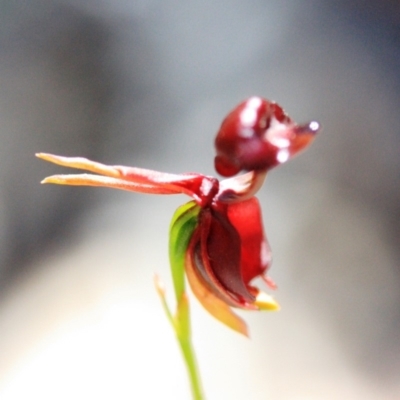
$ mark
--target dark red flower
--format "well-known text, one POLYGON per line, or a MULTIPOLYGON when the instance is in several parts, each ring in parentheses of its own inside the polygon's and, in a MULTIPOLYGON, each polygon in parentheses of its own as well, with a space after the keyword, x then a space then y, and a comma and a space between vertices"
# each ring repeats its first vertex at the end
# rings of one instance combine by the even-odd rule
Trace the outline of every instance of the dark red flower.
POLYGON ((82 169, 99 174, 56 175, 46 178, 42 183, 100 186, 153 194, 187 194, 195 200, 180 207, 173 217, 170 234, 170 256, 176 293, 178 297, 184 292, 184 270, 194 294, 206 309, 223 323, 240 332, 246 333, 246 325, 230 308, 234 307, 250 310, 278 310, 278 305, 270 296, 253 286, 252 281, 260 276, 270 287, 274 287, 272 280, 266 275, 271 261, 271 253, 263 228, 260 204, 254 196, 261 186, 268 170, 287 161, 310 143, 319 129, 318 123, 312 122, 305 125, 296 125, 277 104, 258 97, 252 97, 235 108, 224 120, 215 140, 216 151, 215 166, 220 175, 230 178, 219 181, 215 178, 199 174, 182 174, 178 175, 124 166, 108 166, 82 158, 71 158, 39 153, 37 157, 60 165, 82 169), (233 176, 241 171, 249 171, 241 175, 233 176))

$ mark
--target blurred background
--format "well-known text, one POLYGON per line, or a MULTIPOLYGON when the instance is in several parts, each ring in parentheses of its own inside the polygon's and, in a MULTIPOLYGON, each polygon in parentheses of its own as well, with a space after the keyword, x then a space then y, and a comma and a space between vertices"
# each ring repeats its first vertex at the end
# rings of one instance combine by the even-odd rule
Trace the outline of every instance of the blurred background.
POLYGON ((368 399, 393 400, 400 398, 400 2, 387 0, 341 1, 288 1, 236 0, 230 1, 84 0, 2 0, 0 18, 0 399, 9 400, 32 398, 51 399, 189 399, 186 370, 152 284, 153 272, 159 273, 171 293, 167 252, 168 221, 184 197, 152 197, 102 189, 40 186, 42 177, 66 170, 33 158, 36 151, 82 156, 111 164, 125 164, 180 173, 192 171, 213 174, 213 139, 224 116, 244 99, 254 94, 278 101, 298 123, 316 119, 324 128, 312 148, 298 158, 271 172, 259 195, 263 207, 265 227, 275 258, 270 274, 280 287, 275 295, 283 309, 277 314, 245 313, 252 339, 242 338, 213 319, 193 301, 194 339, 207 398, 242 400, 368 399))

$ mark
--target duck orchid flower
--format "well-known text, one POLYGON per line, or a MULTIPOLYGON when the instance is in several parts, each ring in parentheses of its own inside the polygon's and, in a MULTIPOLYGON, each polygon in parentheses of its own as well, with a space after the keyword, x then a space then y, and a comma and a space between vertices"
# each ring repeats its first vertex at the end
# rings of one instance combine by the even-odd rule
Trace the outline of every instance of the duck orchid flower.
MULTIPOLYGON (((223 323, 240 333, 247 334, 246 324, 231 308, 236 308, 248 310, 276 310, 280 307, 273 298, 253 285, 254 278, 261 278, 272 289, 276 286, 267 274, 271 261, 271 251, 263 229, 260 205, 255 195, 261 186, 268 170, 287 161, 310 144, 320 127, 317 122, 300 125, 295 124, 277 103, 258 97, 252 97, 239 105, 225 118, 216 137, 215 144, 216 149, 215 166, 218 173, 227 178, 221 181, 213 177, 197 173, 173 174, 133 167, 115 165, 110 166, 78 157, 66 157, 38 152, 37 157, 59 165, 86 170, 92 174, 55 175, 44 179, 42 183, 107 187, 148 194, 187 194, 192 200, 178 208, 171 221, 169 251, 176 298, 179 305, 185 295, 185 275, 194 294, 207 311, 223 323), (235 177, 241 171, 245 172, 235 177)), ((159 293, 164 291, 158 282, 159 293)))

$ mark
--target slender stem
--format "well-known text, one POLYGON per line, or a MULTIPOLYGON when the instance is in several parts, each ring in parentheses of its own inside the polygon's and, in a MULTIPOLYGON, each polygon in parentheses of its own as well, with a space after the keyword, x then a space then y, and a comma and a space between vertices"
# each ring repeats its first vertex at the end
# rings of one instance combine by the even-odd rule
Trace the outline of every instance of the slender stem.
POLYGON ((188 372, 193 400, 204 400, 205 398, 202 389, 201 381, 197 365, 194 349, 192 344, 191 333, 190 308, 188 298, 185 292, 182 293, 180 300, 177 306, 175 317, 171 312, 166 301, 165 294, 165 290, 164 286, 156 274, 154 280, 155 286, 162 302, 163 308, 175 332, 188 372))
POLYGON ((203 400, 204 396, 202 390, 199 373, 197 365, 196 358, 190 335, 186 337, 180 337, 178 334, 177 337, 188 371, 191 388, 193 400, 203 400))
POLYGON ((177 335, 177 338, 187 367, 193 398, 193 400, 203 400, 204 398, 202 391, 196 359, 191 338, 191 332, 190 309, 188 297, 185 292, 183 292, 177 306, 177 309, 173 326, 177 335))

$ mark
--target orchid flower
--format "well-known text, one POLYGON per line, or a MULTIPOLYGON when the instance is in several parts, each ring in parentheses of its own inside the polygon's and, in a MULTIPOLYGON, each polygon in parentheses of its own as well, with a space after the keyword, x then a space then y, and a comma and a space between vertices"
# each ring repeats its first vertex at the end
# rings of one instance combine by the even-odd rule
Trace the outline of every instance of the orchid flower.
POLYGON ((271 287, 275 286, 272 280, 266 275, 271 263, 271 251, 263 230, 260 206, 255 194, 261 186, 268 170, 287 161, 310 143, 319 129, 317 121, 302 125, 295 124, 277 103, 268 101, 259 97, 252 97, 239 105, 224 119, 214 143, 217 151, 215 159, 216 170, 222 175, 229 178, 220 182, 215 178, 196 173, 182 174, 173 174, 126 166, 109 166, 78 157, 63 157, 39 152, 36 157, 64 166, 86 170, 97 174, 53 175, 41 182, 70 185, 100 186, 150 194, 186 194, 194 199, 179 208, 172 219, 170 230, 170 255, 176 294, 178 303, 185 290, 183 269, 194 294, 207 311, 222 322, 239 332, 246 334, 246 326, 240 317, 232 312, 231 307, 249 310, 275 310, 279 307, 272 297, 250 284, 255 278, 260 277, 271 287), (241 175, 231 177, 241 171, 249 171, 241 175))
MULTIPOLYGON (((55 175, 44 179, 42 183, 107 187, 148 194, 185 194, 193 199, 177 209, 171 221, 169 249, 171 267, 177 304, 177 314, 173 316, 166 305, 164 289, 160 281, 156 278, 156 286, 170 320, 176 329, 189 369, 194 365, 193 352, 185 349, 189 342, 188 305, 185 289, 185 275, 195 296, 207 311, 223 323, 238 332, 247 335, 246 323, 231 309, 236 308, 247 310, 276 310, 280 307, 271 296, 253 285, 254 278, 260 278, 271 288, 275 288, 275 284, 267 274, 271 261, 271 251, 263 229, 260 205, 255 195, 263 184, 267 171, 287 161, 310 144, 318 131, 320 125, 315 121, 302 125, 295 124, 278 104, 259 97, 253 97, 238 105, 223 121, 215 140, 216 155, 215 166, 218 173, 226 178, 220 181, 213 177, 197 173, 174 174, 118 165, 110 166, 78 157, 66 157, 43 153, 36 154, 38 158, 61 165, 85 170, 96 174, 55 175)), ((201 398, 200 388, 194 388, 194 398, 201 398)), ((195 381, 191 387, 200 386, 195 381)))

